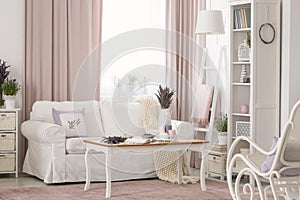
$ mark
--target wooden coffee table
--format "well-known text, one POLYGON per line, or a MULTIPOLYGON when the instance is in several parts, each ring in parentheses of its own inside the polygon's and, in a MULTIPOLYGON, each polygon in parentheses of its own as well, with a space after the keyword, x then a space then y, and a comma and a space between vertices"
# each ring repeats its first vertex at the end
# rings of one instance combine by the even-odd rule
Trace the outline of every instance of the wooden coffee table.
MULTIPOLYGON (((205 140, 179 140, 171 142, 159 142, 143 144, 108 144, 93 140, 84 140, 86 147, 85 159, 86 169, 86 182, 84 190, 86 191, 89 189, 91 176, 90 155, 91 151, 101 152, 105 154, 106 178, 106 198, 110 198, 111 194, 111 161, 113 158, 113 153, 115 148, 121 148, 125 151, 140 152, 170 151, 174 151, 178 152, 181 157, 184 151, 190 150, 197 151, 201 151, 202 145, 209 142, 205 140)), ((200 181, 202 190, 204 191, 206 190, 205 179, 205 163, 201 161, 200 176, 200 181)), ((182 159, 178 159, 178 183, 182 185, 182 159)))

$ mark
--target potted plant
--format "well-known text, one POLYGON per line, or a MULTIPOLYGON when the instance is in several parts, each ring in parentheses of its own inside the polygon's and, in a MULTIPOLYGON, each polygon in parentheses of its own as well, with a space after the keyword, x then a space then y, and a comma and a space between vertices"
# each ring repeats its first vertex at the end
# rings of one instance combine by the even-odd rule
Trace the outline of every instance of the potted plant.
POLYGON ((159 86, 159 89, 157 94, 155 94, 159 102, 161 107, 160 111, 159 120, 159 127, 162 128, 169 129, 164 131, 166 131, 166 132, 171 128, 167 126, 171 126, 171 112, 169 108, 173 100, 173 97, 175 93, 175 91, 167 87, 163 88, 160 84, 159 86))
POLYGON ((227 114, 221 113, 216 119, 215 123, 215 127, 218 132, 218 144, 221 145, 226 145, 227 143, 227 135, 228 119, 227 114))
POLYGON ((2 84, 1 86, 2 92, 4 96, 5 101, 5 105, 7 109, 11 109, 15 108, 15 97, 17 93, 21 88, 21 87, 17 81, 15 80, 17 79, 9 79, 7 78, 2 84))
MULTIPOLYGON (((11 66, 9 65, 8 65, 5 63, 7 62, 1 59, 0 60, 0 86, 2 85, 2 84, 8 76, 10 72, 11 71, 6 70, 11 66)), ((1 86, 0 88, 0 106, 3 106, 4 104, 4 100, 2 96, 2 91, 1 86)))

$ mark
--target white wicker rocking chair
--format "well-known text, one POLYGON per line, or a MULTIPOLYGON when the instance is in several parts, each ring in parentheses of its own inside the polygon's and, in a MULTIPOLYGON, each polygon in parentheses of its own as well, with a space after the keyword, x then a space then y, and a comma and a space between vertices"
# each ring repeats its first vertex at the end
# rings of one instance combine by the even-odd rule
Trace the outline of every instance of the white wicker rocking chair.
POLYGON ((227 168, 227 179, 229 188, 232 198, 236 200, 245 199, 257 199, 257 195, 262 200, 269 199, 268 197, 273 194, 274 199, 278 200, 281 195, 286 199, 300 199, 300 176, 299 172, 300 164, 300 100, 294 106, 291 112, 289 120, 285 126, 282 134, 273 150, 267 152, 260 147, 248 138, 242 136, 237 138, 233 143, 228 153, 227 168), (252 157, 239 154, 234 154, 234 150, 240 141, 247 141, 253 149, 266 156, 274 155, 274 161, 269 171, 262 173, 259 168, 251 158, 252 157), (237 159, 240 159, 247 165, 238 173, 234 186, 232 181, 233 169, 235 163, 237 159), (253 181, 245 184, 241 188, 241 179, 243 175, 249 175, 253 181), (285 176, 284 173, 291 169, 299 171, 292 176, 285 176), (270 183, 266 186, 260 181, 265 178, 270 183), (278 169, 278 160, 285 166, 280 169, 278 169))

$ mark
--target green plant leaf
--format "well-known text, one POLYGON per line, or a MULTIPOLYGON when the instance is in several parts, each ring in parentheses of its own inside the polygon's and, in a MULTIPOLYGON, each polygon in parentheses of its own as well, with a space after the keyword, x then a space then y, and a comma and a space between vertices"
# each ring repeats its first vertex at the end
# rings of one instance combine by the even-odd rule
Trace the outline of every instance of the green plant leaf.
POLYGON ((8 78, 1 84, 1 88, 4 95, 8 95, 15 96, 17 93, 21 88, 21 87, 18 82, 14 79, 8 79, 8 78))

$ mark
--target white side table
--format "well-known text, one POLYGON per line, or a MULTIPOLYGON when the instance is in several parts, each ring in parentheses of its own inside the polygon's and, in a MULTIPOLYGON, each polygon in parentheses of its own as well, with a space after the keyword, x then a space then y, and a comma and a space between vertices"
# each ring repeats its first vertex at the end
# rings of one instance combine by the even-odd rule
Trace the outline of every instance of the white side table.
POLYGON ((13 173, 17 179, 18 175, 18 147, 19 125, 18 127, 19 119, 19 113, 20 109, 19 108, 11 109, 7 109, 1 108, 0 111, 0 174, 13 173))
MULTIPOLYGON (((107 144, 96 141, 88 140, 84 140, 86 147, 85 161, 86 165, 86 182, 84 190, 87 191, 90 185, 91 174, 90 151, 104 152, 106 158, 105 162, 106 170, 106 193, 105 197, 110 199, 111 193, 111 164, 113 157, 113 153, 116 148, 120 148, 125 151, 138 152, 143 152, 148 151, 146 152, 165 151, 174 151, 179 152, 180 157, 185 151, 192 149, 200 150, 203 144, 205 144, 209 141, 201 140, 179 140, 175 142, 162 142, 158 143, 136 144, 107 144)), ((204 167, 205 166, 201 165, 200 182, 202 190, 206 191, 204 167)), ((178 183, 182 185, 182 166, 181 159, 178 159, 178 183)))

